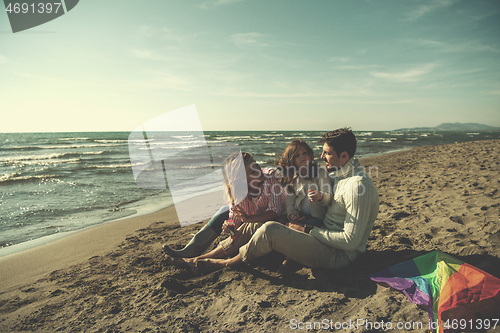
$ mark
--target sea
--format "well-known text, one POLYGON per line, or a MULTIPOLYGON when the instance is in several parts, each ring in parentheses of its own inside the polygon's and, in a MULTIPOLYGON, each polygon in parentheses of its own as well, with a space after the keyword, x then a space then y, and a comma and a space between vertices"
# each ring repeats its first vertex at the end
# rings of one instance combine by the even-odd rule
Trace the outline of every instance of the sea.
MULTIPOLYGON (((123 132, 35 133, 0 133, 0 256, 12 253, 13 248, 21 249, 20 245, 38 244, 90 227, 136 215, 154 212, 173 204, 172 196, 175 187, 176 198, 187 199, 202 192, 210 192, 222 187, 217 171, 226 152, 234 148, 250 152, 262 167, 272 167, 276 159, 290 141, 299 138, 304 139, 313 149, 318 160, 321 153, 321 146, 318 142, 324 131, 206 131, 202 132, 171 132, 147 138, 141 137, 141 133, 123 132), (196 175, 205 175, 203 182, 196 181, 196 186, 178 186, 186 182, 192 182, 196 175)), ((357 157, 366 157, 424 146, 469 141, 499 139, 500 132, 474 132, 360 131, 355 133, 358 140, 357 157)))

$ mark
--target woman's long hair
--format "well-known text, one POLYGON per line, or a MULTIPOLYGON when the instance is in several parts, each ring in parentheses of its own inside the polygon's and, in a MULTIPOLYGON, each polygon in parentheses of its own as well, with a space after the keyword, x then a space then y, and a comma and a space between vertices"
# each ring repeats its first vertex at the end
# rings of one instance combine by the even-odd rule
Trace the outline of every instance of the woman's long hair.
POLYGON ((299 171, 294 164, 294 157, 297 155, 300 148, 304 147, 310 156, 312 161, 309 165, 306 175, 304 178, 309 179, 316 178, 318 175, 318 168, 314 160, 314 155, 312 150, 309 146, 305 141, 301 139, 297 139, 288 144, 279 158, 275 161, 275 165, 282 175, 281 184, 283 186, 290 187, 286 185, 291 184, 294 178, 299 171))

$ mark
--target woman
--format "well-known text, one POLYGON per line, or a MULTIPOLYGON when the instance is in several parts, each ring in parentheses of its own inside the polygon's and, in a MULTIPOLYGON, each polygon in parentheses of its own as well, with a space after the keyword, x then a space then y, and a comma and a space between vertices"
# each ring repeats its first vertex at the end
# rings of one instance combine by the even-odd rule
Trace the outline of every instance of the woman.
MULTIPOLYGON (((237 237, 224 240, 215 250, 207 254, 202 258, 221 258, 226 255, 236 252, 251 236, 255 230, 265 222, 279 219, 280 215, 285 212, 285 194, 275 174, 275 170, 269 168, 261 169, 260 165, 254 160, 250 153, 244 152, 231 155, 224 163, 225 176, 228 188, 240 188, 235 180, 241 173, 237 172, 239 167, 235 167, 241 155, 244 172, 243 176, 244 180, 238 183, 246 185, 245 197, 239 198, 238 203, 232 204, 228 212, 227 207, 222 207, 219 211, 193 238, 183 250, 173 250, 167 245, 163 245, 163 250, 169 257, 193 258, 203 253, 221 232, 228 233, 228 220, 233 220, 236 229, 237 237)), ((228 197, 238 196, 237 193, 228 194, 228 197)))
POLYGON ((300 222, 320 227, 323 225, 323 221, 327 208, 331 201, 332 197, 332 186, 326 170, 320 167, 314 162, 313 151, 304 140, 299 139, 291 142, 285 149, 275 164, 282 173, 282 185, 287 189, 287 216, 290 222, 300 222))

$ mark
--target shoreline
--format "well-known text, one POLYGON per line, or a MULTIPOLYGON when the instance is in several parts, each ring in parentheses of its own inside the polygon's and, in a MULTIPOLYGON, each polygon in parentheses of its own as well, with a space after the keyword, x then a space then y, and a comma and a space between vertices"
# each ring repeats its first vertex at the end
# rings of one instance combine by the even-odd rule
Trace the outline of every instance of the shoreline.
MULTIPOLYGON (((126 209, 136 210, 137 212, 120 218, 112 219, 106 221, 102 220, 87 226, 74 230, 61 232, 61 233, 50 234, 11 245, 0 248, 0 258, 28 249, 37 247, 56 240, 70 235, 76 232, 81 231, 104 224, 120 220, 148 214, 172 205, 174 203, 162 204, 152 204, 153 208, 148 210, 147 200, 145 200, 146 205, 127 208, 126 209), (140 212, 146 206, 147 211, 143 213, 140 212)), ((394 149, 379 153, 372 153, 364 155, 359 159, 367 159, 379 156, 382 156, 396 152, 408 151, 420 147, 426 147, 424 146, 416 146, 414 147, 406 147, 394 149)), ((464 141, 467 142, 475 142, 473 141, 464 141)), ((482 141, 488 141, 487 139, 482 141)))
POLYGON ((206 221, 220 208, 220 204, 214 202, 214 194, 218 199, 217 190, 203 193, 196 197, 188 198, 176 204, 172 203, 165 207, 159 208, 155 206, 140 209, 133 215, 77 230, 65 233, 48 236, 28 242, 17 244, 19 251, 0 256, 0 279, 2 283, 0 289, 15 286, 17 276, 21 275, 31 281, 38 279, 48 270, 56 270, 71 264, 80 263, 91 257, 103 255, 116 247, 128 237, 141 229, 146 228, 159 221, 163 221, 168 224, 179 228, 191 226, 198 226, 206 221), (198 222, 181 225, 178 216, 178 210, 182 214, 189 210, 193 213, 197 211, 190 208, 195 205, 199 207, 205 207, 205 209, 198 213, 198 222), (70 251, 58 251, 61 247, 70 251), (48 243, 46 238, 51 238, 48 243))
POLYGON ((0 281, 2 281, 1 290, 10 289, 17 284, 18 277, 22 276, 23 280, 34 281, 49 272, 86 261, 91 257, 105 254, 117 246, 129 235, 142 228, 147 227, 156 221, 161 220, 167 217, 176 219, 175 209, 173 205, 152 213, 118 220, 76 231, 50 242, 15 253, 0 257, 0 281))
MULTIPOLYGON (((149 205, 152 207, 148 207, 148 205, 136 207, 136 212, 128 216, 117 219, 104 222, 84 228, 71 231, 44 236, 39 238, 16 244, 6 247, 0 249, 0 265, 3 258, 22 253, 26 251, 35 250, 39 248, 64 239, 64 238, 74 236, 81 232, 85 232, 94 229, 110 224, 124 222, 142 217, 159 213, 163 211, 167 212, 168 208, 175 207, 175 205, 172 201, 165 206, 155 205, 149 205)), ((360 158, 361 163, 363 166, 363 160, 367 161, 397 154, 412 151, 416 149, 436 146, 451 145, 449 144, 444 144, 442 145, 432 145, 398 149, 385 152, 382 153, 370 154, 360 158)), ((481 140, 479 141, 466 141, 469 142, 496 141, 494 140, 481 140)), ((188 198, 183 201, 190 202, 188 201, 193 198, 188 198)), ((205 193, 208 197, 210 190, 209 193, 205 193)), ((0 273, 0 281, 2 280, 0 273)))
MULTIPOLYGON (((8 246, 0 248, 0 260, 4 257, 8 256, 45 245, 63 238, 68 237, 76 233, 101 226, 107 224, 142 216, 155 213, 161 210, 165 209, 174 205, 174 203, 172 202, 165 205, 153 204, 131 208, 136 210, 136 212, 124 217, 94 224, 90 226, 79 229, 44 236, 8 246)), ((359 159, 365 159, 372 158, 394 153, 408 151, 419 147, 414 147, 412 148, 402 148, 381 153, 369 154, 359 159)), ((207 194, 217 191, 217 189, 213 189, 204 193, 207 194)), ((192 198, 187 198, 182 201, 187 201, 192 198)), ((170 197, 168 201, 171 201, 170 197)))
POLYGON ((128 208, 136 211, 127 216, 98 223, 85 227, 74 230, 51 234, 12 245, 0 248, 0 259, 7 256, 31 249, 46 245, 63 238, 68 237, 74 234, 104 225, 125 220, 143 216, 155 213, 175 205, 172 202, 165 205, 155 204, 140 206, 133 208, 128 208))
POLYGON ((272 255, 255 262, 198 276, 164 263, 160 245, 167 243, 175 247, 184 245, 203 224, 180 227, 174 206, 146 215, 113 222, 91 228, 36 248, 0 258, 0 331, 91 331, 163 331, 167 328, 173 332, 198 331, 210 332, 233 331, 260 331, 289 332, 291 319, 300 322, 320 322, 326 318, 338 323, 361 318, 371 321, 428 322, 427 312, 408 301, 403 294, 368 281, 366 276, 389 266, 433 250, 439 250, 500 278, 500 239, 498 174, 500 163, 500 140, 492 140, 417 147, 411 150, 361 159, 363 166, 376 166, 378 173, 373 179, 380 196, 380 210, 365 251, 349 268, 338 271, 321 271, 300 267, 287 278, 280 277, 276 271, 283 259, 272 255))

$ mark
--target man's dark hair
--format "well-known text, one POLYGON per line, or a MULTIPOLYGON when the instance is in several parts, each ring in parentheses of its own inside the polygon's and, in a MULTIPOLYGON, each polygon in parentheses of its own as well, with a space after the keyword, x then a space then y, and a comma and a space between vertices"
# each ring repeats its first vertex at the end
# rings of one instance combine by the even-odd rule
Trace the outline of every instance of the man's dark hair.
POLYGON ((356 138, 354 134, 350 128, 342 128, 323 134, 321 140, 318 142, 322 144, 327 143, 339 156, 342 152, 346 151, 351 159, 354 155, 356 150, 356 138))

